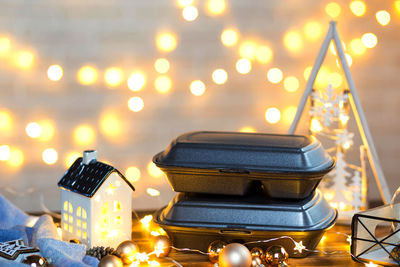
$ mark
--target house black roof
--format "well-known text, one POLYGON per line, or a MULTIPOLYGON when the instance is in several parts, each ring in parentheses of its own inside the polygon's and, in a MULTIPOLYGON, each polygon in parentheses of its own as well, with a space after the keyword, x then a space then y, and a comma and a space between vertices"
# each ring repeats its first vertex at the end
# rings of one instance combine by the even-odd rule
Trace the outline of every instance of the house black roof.
POLYGON ((124 181, 130 186, 133 191, 135 190, 133 186, 118 170, 111 166, 101 162, 96 161, 92 162, 87 165, 82 163, 82 156, 76 160, 63 176, 58 183, 58 186, 67 190, 83 195, 87 197, 92 197, 112 172, 117 172, 124 181))

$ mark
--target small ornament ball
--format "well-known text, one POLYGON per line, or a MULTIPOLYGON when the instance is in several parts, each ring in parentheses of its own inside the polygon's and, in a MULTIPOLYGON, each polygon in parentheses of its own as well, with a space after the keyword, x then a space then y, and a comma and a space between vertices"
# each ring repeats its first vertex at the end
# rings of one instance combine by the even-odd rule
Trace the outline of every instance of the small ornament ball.
POLYGON ((133 262, 134 259, 139 251, 139 249, 136 244, 133 241, 129 240, 128 240, 121 243, 120 243, 115 252, 115 254, 119 256, 122 260, 123 263, 127 265, 133 262))
POLYGON ((219 255, 221 251, 227 244, 226 242, 219 240, 218 240, 211 242, 208 248, 208 252, 209 260, 213 263, 219 262, 218 261, 219 255))
POLYGON ((159 235, 154 238, 154 243, 153 241, 154 248, 156 251, 159 250, 157 257, 165 257, 170 253, 171 249, 171 242, 169 238, 167 236, 163 235, 159 235))
POLYGON ((252 248, 250 252, 251 252, 252 257, 256 256, 260 258, 261 259, 265 258, 264 257, 264 252, 261 248, 257 247, 253 247, 255 248, 252 248))
POLYGON ((45 258, 41 257, 40 255, 34 254, 35 255, 30 255, 25 258, 22 263, 29 265, 33 267, 47 267, 48 265, 48 263, 45 258))
POLYGON ((285 249, 281 246, 277 245, 275 245, 268 248, 265 253, 265 261, 269 264, 273 266, 281 266, 282 264, 286 264, 286 262, 288 258, 288 254, 285 249))
POLYGON ((251 267, 258 267, 263 266, 261 258, 257 256, 253 256, 252 258, 251 267))
POLYGON ((99 261, 98 267, 123 267, 123 263, 121 259, 119 257, 112 255, 108 255, 104 257, 99 261))
POLYGON ((222 249, 219 255, 219 267, 250 267, 252 263, 252 257, 249 250, 248 251, 247 247, 241 244, 237 243, 231 243, 233 244, 229 244, 222 249))

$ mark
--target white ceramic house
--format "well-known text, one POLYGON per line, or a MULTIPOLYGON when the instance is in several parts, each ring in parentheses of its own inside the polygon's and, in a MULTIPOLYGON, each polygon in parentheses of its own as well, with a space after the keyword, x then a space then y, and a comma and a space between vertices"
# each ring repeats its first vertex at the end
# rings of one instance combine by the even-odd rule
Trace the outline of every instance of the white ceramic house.
POLYGON ((61 188, 61 223, 63 238, 66 242, 72 239, 77 239, 89 247, 100 246, 106 246, 116 247, 123 241, 131 239, 131 221, 132 207, 131 201, 134 188, 122 174, 118 170, 111 166, 97 161, 97 151, 92 150, 83 152, 83 158, 78 158, 66 172, 57 185, 61 188))

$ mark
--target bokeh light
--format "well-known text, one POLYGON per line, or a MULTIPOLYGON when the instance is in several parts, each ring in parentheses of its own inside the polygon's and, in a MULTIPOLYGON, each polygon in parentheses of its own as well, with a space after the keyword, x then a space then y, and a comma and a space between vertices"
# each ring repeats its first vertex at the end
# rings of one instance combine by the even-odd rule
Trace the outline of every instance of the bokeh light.
POLYGON ((50 80, 54 81, 58 81, 62 78, 63 74, 63 70, 61 66, 59 65, 50 65, 47 71, 47 75, 50 80))
POLYGON ((319 86, 327 86, 327 79, 329 74, 329 70, 324 66, 322 66, 318 72, 315 82, 316 85, 319 86))
POLYGON ((83 124, 76 127, 73 133, 73 138, 76 144, 80 145, 81 146, 85 146, 93 144, 96 138, 96 134, 95 131, 92 126, 91 126, 87 124, 83 124))
POLYGON ((353 53, 353 54, 357 55, 361 55, 365 53, 366 52, 366 48, 363 43, 361 39, 362 38, 354 38, 350 43, 350 48, 353 53))
POLYGON ((42 133, 42 129, 40 125, 36 122, 32 122, 28 123, 25 129, 26 133, 29 137, 34 139, 40 137, 41 133, 42 133))
POLYGON ((58 154, 56 150, 52 148, 47 148, 49 149, 45 149, 42 154, 42 158, 45 163, 49 165, 51 165, 57 162, 58 158, 58 154))
POLYGON ((332 18, 336 18, 340 15, 341 11, 341 8, 339 4, 335 2, 330 2, 325 6, 325 10, 326 14, 332 18))
MULTIPOLYGON (((353 60, 350 54, 346 53, 345 54, 346 61, 348 65, 348 67, 351 67, 353 62, 353 60)), ((341 65, 338 58, 337 60, 336 58, 336 63, 339 69, 341 66, 341 65)))
POLYGON ((284 82, 284 87, 286 91, 291 92, 296 92, 298 90, 299 86, 299 81, 296 77, 292 76, 289 76, 285 78, 283 84, 284 82))
POLYGON ((135 92, 139 91, 143 88, 146 83, 146 77, 144 73, 140 71, 139 71, 132 73, 129 77, 127 83, 130 90, 135 92))
POLYGON ((159 34, 158 34, 156 38, 156 42, 157 48, 161 51, 166 52, 170 52, 174 50, 176 48, 177 44, 177 40, 176 35, 170 32, 163 32, 159 34))
POLYGON ((268 81, 274 84, 275 84, 279 83, 282 79, 283 78, 283 74, 281 70, 278 68, 271 68, 267 73, 267 77, 268 81))
POLYGON ((158 196, 160 196, 160 191, 156 189, 152 188, 147 188, 146 190, 147 194, 148 194, 153 197, 158 196))
POLYGON ((5 109, 1 110, 0 111, 0 134, 5 132, 7 133, 11 131, 13 127, 13 119, 10 112, 7 110, 3 110, 5 109))
POLYGON ((257 48, 255 56, 257 61, 262 64, 266 64, 270 62, 271 62, 273 55, 272 49, 268 46, 265 45, 261 46, 260 46, 257 48))
POLYGON ((220 85, 226 83, 228 76, 227 72, 223 69, 215 69, 212 74, 212 78, 215 83, 220 85))
POLYGON ((270 123, 271 124, 275 124, 279 122, 281 117, 280 110, 274 107, 270 107, 272 108, 268 108, 265 113, 265 117, 266 121, 270 123))
POLYGON ((284 36, 284 37, 283 41, 285 48, 291 52, 296 53, 302 50, 303 46, 303 41, 299 32, 295 31, 288 31, 284 36))
POLYGON ((196 81, 192 81, 190 85, 190 91, 193 95, 198 96, 200 96, 204 94, 206 89, 205 85, 202 81, 198 80, 194 80, 196 81))
POLYGON ((144 107, 144 102, 142 98, 140 97, 131 97, 128 101, 128 107, 131 111, 136 112, 140 112, 144 107))
POLYGON ((140 169, 135 166, 131 166, 127 168, 125 172, 125 176, 130 183, 132 183, 136 182, 140 180, 141 174, 140 169))
POLYGON ((303 76, 306 81, 308 80, 312 70, 312 66, 307 66, 309 67, 306 67, 304 71, 303 76))
POLYGON ((39 121, 38 122, 40 126, 42 131, 38 139, 41 141, 48 141, 52 139, 54 137, 55 133, 55 129, 54 122, 48 119, 44 119, 39 121))
POLYGON ((242 58, 243 59, 239 59, 236 63, 236 70, 241 74, 246 74, 250 72, 252 67, 251 63, 248 59, 242 58))
MULTIPOLYGON (((336 51, 336 47, 333 41, 330 43, 330 44, 329 48, 332 54, 336 56, 337 55, 336 51)), ((342 42, 342 47, 345 52, 346 50, 346 46, 344 42, 342 42)))
POLYGON ((78 71, 77 75, 77 79, 81 84, 86 85, 90 85, 96 82, 98 78, 98 71, 95 67, 87 65, 86 66, 82 66, 78 71))
POLYGON ((122 70, 119 68, 116 67, 107 68, 104 74, 104 79, 107 85, 112 88, 117 86, 121 84, 123 79, 122 70))
POLYGON ((81 153, 73 151, 72 152, 68 152, 65 157, 64 162, 64 166, 67 168, 69 168, 76 160, 77 159, 82 156, 81 153))
POLYGON ((22 166, 24 161, 24 155, 22 151, 18 148, 12 147, 10 153, 9 160, 8 158, 7 163, 10 167, 14 168, 18 168, 22 166))
POLYGON ((185 7, 193 4, 194 0, 177 0, 178 5, 181 7, 185 7))
POLYGON ((147 166, 147 171, 151 177, 158 178, 162 177, 164 174, 153 162, 149 162, 147 166))
POLYGON ((166 94, 170 92, 171 91, 172 83, 171 79, 167 76, 166 75, 162 75, 162 76, 157 77, 155 81, 155 88, 158 93, 162 94, 166 94))
POLYGON ((191 5, 184 7, 184 9, 182 11, 182 15, 185 20, 190 22, 195 20, 198 16, 198 11, 196 7, 191 5))
POLYGON ((32 67, 34 62, 35 57, 33 53, 29 51, 22 51, 16 54, 15 62, 18 67, 22 69, 28 69, 32 67))
POLYGON ((313 41, 317 40, 321 37, 322 33, 322 27, 320 23, 316 21, 310 21, 306 23, 304 27, 304 32, 307 39, 313 41))
POLYGON ((388 25, 391 19, 391 17, 389 13, 385 10, 381 10, 377 12, 376 13, 376 18, 378 22, 380 25, 384 26, 388 25))
POLYGON ((239 49, 239 53, 240 57, 249 59, 250 60, 254 59, 255 58, 257 46, 255 42, 251 41, 246 41, 242 43, 241 42, 239 49))
POLYGON ((206 10, 207 10, 209 14, 214 15, 219 15, 223 14, 226 8, 226 5, 225 0, 207 0, 206 6, 206 10))
POLYGON ((350 4, 350 9, 353 14, 359 17, 364 15, 366 11, 366 6, 364 2, 362 1, 356 0, 358 1, 352 1, 350 4))
POLYGON ((7 145, 1 145, 0 148, 0 161, 7 161, 10 157, 10 155, 11 151, 9 146, 7 145))
POLYGON ((342 85, 343 80, 341 75, 339 73, 335 72, 331 73, 330 73, 327 78, 328 80, 328 85, 330 84, 332 87, 337 88, 341 85, 342 85))
POLYGON ((323 130, 323 128, 321 124, 318 119, 314 118, 311 120, 310 127, 311 132, 316 133, 314 132, 319 132, 323 130))
POLYGON ((253 127, 249 126, 245 126, 241 128, 240 127, 239 132, 254 133, 256 132, 256 129, 253 127))
POLYGON ((100 117, 99 123, 99 127, 102 134, 110 140, 115 141, 121 140, 121 138, 123 135, 124 129, 120 114, 114 111, 110 110, 103 112, 100 117))
POLYGON ((156 60, 154 64, 154 67, 157 72, 161 74, 164 74, 168 72, 170 68, 170 64, 168 60, 165 58, 160 58, 156 60))
POLYGON ((0 37, 0 55, 7 53, 10 49, 11 46, 11 42, 9 38, 5 37, 0 37))
POLYGON ((394 3, 394 7, 398 14, 399 13, 400 15, 400 0, 396 0, 394 3))
POLYGON ((362 42, 366 48, 372 48, 376 46, 378 41, 378 40, 375 34, 371 33, 365 33, 361 38, 362 42))
POLYGON ((290 124, 292 123, 294 118, 297 111, 297 107, 295 106, 289 106, 284 109, 282 118, 284 123, 286 124, 290 124))
POLYGON ((221 41, 223 44, 224 45, 228 47, 231 47, 237 44, 239 37, 239 36, 238 32, 234 29, 225 29, 221 34, 221 41))

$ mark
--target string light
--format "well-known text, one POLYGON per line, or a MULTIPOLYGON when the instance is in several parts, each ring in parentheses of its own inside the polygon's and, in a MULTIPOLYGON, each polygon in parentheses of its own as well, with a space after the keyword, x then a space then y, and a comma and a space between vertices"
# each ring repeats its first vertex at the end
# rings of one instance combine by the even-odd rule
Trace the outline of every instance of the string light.
POLYGON ((330 73, 327 78, 328 82, 332 87, 337 88, 341 85, 343 80, 341 75, 339 73, 335 72, 331 73, 330 73))
POLYGON ((320 23, 316 21, 310 21, 306 23, 304 27, 304 32, 307 39, 313 41, 317 40, 321 37, 322 33, 322 27, 320 23))
POLYGON ((50 120, 44 119, 46 120, 42 120, 38 121, 39 124, 42 130, 40 135, 38 138, 38 140, 43 141, 48 141, 52 139, 54 137, 55 131, 54 123, 50 120))
POLYGON ((33 65, 34 60, 34 56, 32 52, 28 51, 22 51, 18 53, 17 53, 16 57, 15 62, 18 67, 22 69, 28 69, 32 67, 33 65))
POLYGON ((147 188, 146 191, 149 195, 155 197, 153 196, 158 196, 160 195, 160 191, 153 188, 147 188))
POLYGON ((302 241, 298 242, 294 241, 295 245, 296 246, 292 249, 300 253, 303 253, 301 252, 307 248, 302 244, 302 241))
POLYGON ((144 106, 144 101, 139 97, 133 97, 128 100, 128 107, 131 111, 136 112, 138 112, 142 110, 144 106))
POLYGON ((250 72, 252 67, 251 64, 251 63, 248 59, 244 58, 240 59, 236 62, 236 70, 241 74, 246 74, 250 72))
POLYGON ((293 120, 297 111, 297 107, 295 106, 288 106, 288 107, 284 109, 283 114, 283 120, 286 124, 290 124, 293 120))
POLYGON ((45 163, 49 165, 51 165, 57 162, 58 158, 58 154, 56 150, 52 148, 47 148, 49 149, 45 149, 42 154, 42 158, 45 163))
POLYGON ((366 11, 366 6, 364 2, 362 1, 352 1, 350 4, 350 9, 353 14, 359 17, 364 15, 366 11))
POLYGON ((159 178, 163 176, 163 172, 152 162, 149 162, 147 166, 147 171, 150 175, 151 176, 155 178, 159 178))
POLYGON ((164 58, 160 58, 156 60, 154 64, 154 67, 157 72, 161 74, 164 74, 168 72, 170 68, 170 64, 168 60, 164 58))
POLYGON ((314 117, 311 121, 311 123, 310 128, 311 132, 315 133, 320 132, 324 129, 323 128, 320 122, 315 118, 314 117))
POLYGON ((372 48, 376 46, 378 41, 376 35, 372 33, 365 33, 361 38, 362 42, 366 48, 372 48))
POLYGON ((53 81, 58 81, 62 78, 63 74, 63 70, 61 66, 59 65, 50 65, 47 71, 48 78, 53 81))
POLYGON ((284 79, 284 87, 286 91, 291 92, 296 92, 298 90, 299 86, 299 81, 296 77, 292 76, 289 76, 284 79))
POLYGON ((73 133, 73 138, 76 144, 83 146, 86 146, 94 143, 96 136, 94 129, 89 125, 85 124, 83 124, 76 127, 73 133))
POLYGON ((0 161, 7 161, 10 157, 10 147, 7 145, 1 145, 0 148, 0 161))
POLYGON ((251 60, 252 60, 255 58, 257 46, 256 45, 253 41, 246 41, 242 43, 239 48, 239 54, 241 58, 245 58, 251 60))
POLYGON ((380 265, 374 264, 374 263, 370 261, 368 264, 366 262, 365 265, 367 267, 377 267, 380 265))
POLYGON ((172 82, 170 78, 167 76, 164 75, 157 77, 155 81, 155 87, 158 93, 162 94, 166 94, 170 92, 172 86, 172 82))
POLYGON ((215 83, 220 85, 226 83, 228 76, 227 72, 223 69, 215 69, 212 74, 212 78, 215 83))
POLYGON ((139 71, 132 73, 128 79, 127 83, 130 90, 135 92, 139 91, 143 88, 146 83, 146 77, 144 73, 139 71))
POLYGON ((12 148, 10 154, 9 158, 7 162, 7 163, 10 167, 17 168, 21 167, 24 161, 24 155, 22 151, 20 149, 16 148, 12 148))
POLYGON ((285 47, 291 52, 296 53, 300 51, 303 47, 303 42, 300 34, 296 31, 288 31, 284 36, 283 42, 285 47))
POLYGON ((64 161, 64 166, 67 168, 69 168, 76 160, 77 159, 82 155, 78 152, 73 151, 75 152, 70 152, 66 154, 64 161))
POLYGON ((257 48, 255 56, 257 61, 262 64, 266 64, 270 62, 271 61, 273 56, 273 52, 272 52, 271 48, 265 45, 264 45, 257 48))
POLYGON ((400 0, 396 0, 394 3, 394 7, 397 12, 400 13, 400 0))
POLYGON ((184 7, 184 9, 182 11, 182 15, 185 20, 190 22, 195 20, 198 16, 198 11, 196 7, 191 5, 184 7))
POLYGON ((42 132, 41 126, 37 123, 35 122, 32 122, 28 123, 25 129, 26 133, 29 137, 34 139, 40 137, 40 136, 42 132))
POLYGON ((179 6, 184 7, 188 6, 193 4, 193 0, 178 0, 177 2, 179 6))
POLYGON ((226 6, 225 0, 208 0, 206 6, 206 8, 209 14, 214 15, 220 15, 225 12, 226 6))
POLYGON ((391 19, 390 15, 387 11, 383 10, 379 10, 381 11, 376 12, 376 18, 379 24, 383 26, 384 26, 388 25, 391 19))
POLYGON ((0 55, 7 53, 10 49, 11 45, 11 42, 9 38, 5 37, 1 37, 0 40, 0 55))
POLYGON ((117 86, 121 84, 122 82, 123 77, 122 75, 122 71, 120 68, 114 67, 113 67, 106 69, 106 70, 104 74, 104 79, 107 85, 112 88, 117 86))
POLYGON ((86 65, 87 66, 83 66, 78 70, 77 77, 78 82, 79 82, 84 85, 90 85, 96 82, 98 78, 98 72, 96 68, 92 66, 86 65))
POLYGON ((279 122, 281 117, 279 109, 275 108, 276 107, 271 107, 266 110, 265 115, 266 121, 272 124, 275 124, 279 122))
POLYGON ((350 47, 353 53, 357 55, 361 55, 365 53, 366 52, 366 48, 363 43, 361 39, 362 38, 354 38, 350 43, 350 47))
POLYGON ((272 68, 268 71, 267 76, 267 80, 274 84, 275 84, 279 83, 282 79, 283 78, 283 74, 281 70, 278 68, 272 68))
POLYGON ((205 85, 202 81, 198 80, 194 80, 196 81, 191 82, 190 86, 190 90, 192 94, 196 96, 200 96, 204 94, 206 89, 205 85))
POLYGON ((336 18, 340 15, 341 11, 341 8, 339 4, 335 2, 331 2, 326 5, 325 10, 326 14, 332 18, 336 18))
POLYGON ((176 37, 173 33, 169 32, 163 32, 159 34, 158 34, 156 38, 156 42, 157 48, 161 51, 165 52, 169 52, 173 51, 176 47, 177 45, 177 41, 176 37))
POLYGON ((125 176, 131 184, 132 183, 139 181, 140 177, 141 177, 141 173, 139 169, 140 168, 138 168, 134 166, 131 166, 127 168, 125 172, 125 176))
POLYGON ((254 133, 256 132, 255 128, 248 126, 244 126, 246 127, 243 127, 239 129, 239 132, 254 133))
POLYGON ((115 141, 121 141, 121 137, 123 136, 123 127, 120 114, 116 112, 112 111, 106 111, 101 114, 100 119, 100 123, 99 124, 101 133, 105 136, 110 140, 115 141))
POLYGON ((221 41, 223 44, 224 45, 228 47, 231 47, 237 44, 239 37, 237 31, 234 29, 225 29, 221 34, 221 41))

